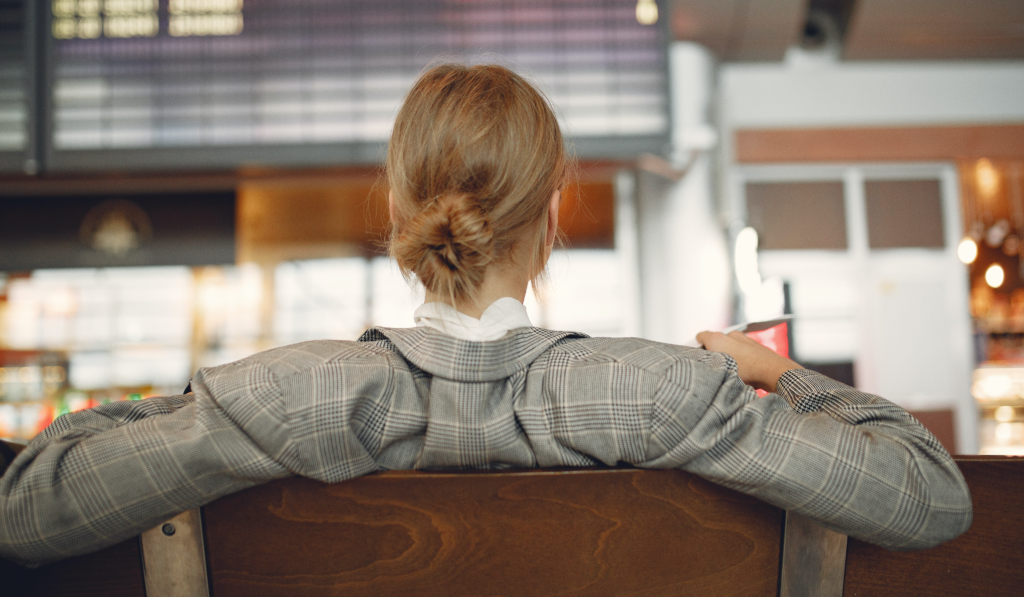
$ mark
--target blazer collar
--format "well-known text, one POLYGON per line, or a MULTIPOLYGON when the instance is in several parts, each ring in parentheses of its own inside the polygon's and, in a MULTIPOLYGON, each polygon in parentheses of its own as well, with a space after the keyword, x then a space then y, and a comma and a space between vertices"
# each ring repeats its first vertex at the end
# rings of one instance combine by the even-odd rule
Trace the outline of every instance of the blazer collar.
POLYGON ((368 329, 360 338, 361 343, 387 339, 403 357, 417 367, 436 377, 467 382, 490 382, 505 379, 518 372, 526 370, 539 356, 551 348, 571 338, 587 338, 586 334, 553 331, 540 328, 520 328, 512 331, 506 336, 495 341, 479 342, 458 339, 426 327, 406 328, 389 328, 378 327, 368 329))

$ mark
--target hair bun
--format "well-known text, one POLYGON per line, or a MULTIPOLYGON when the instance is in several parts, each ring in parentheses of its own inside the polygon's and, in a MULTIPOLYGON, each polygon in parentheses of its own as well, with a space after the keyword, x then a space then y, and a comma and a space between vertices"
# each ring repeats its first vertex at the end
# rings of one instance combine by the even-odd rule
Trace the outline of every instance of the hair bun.
POLYGON ((402 269, 413 272, 428 291, 460 301, 472 297, 483 282, 486 269, 493 259, 493 234, 489 216, 478 200, 471 195, 466 193, 440 196, 402 226, 392 244, 392 252, 402 269))

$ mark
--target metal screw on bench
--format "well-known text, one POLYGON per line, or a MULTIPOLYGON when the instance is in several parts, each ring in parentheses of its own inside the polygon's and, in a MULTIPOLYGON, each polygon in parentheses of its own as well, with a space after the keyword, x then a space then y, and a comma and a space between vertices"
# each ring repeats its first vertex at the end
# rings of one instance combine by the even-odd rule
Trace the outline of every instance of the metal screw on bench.
POLYGON ((209 597, 209 583, 205 563, 205 549, 203 539, 202 515, 199 508, 183 512, 172 518, 166 518, 159 524, 141 534, 141 546, 145 592, 148 597, 209 597))

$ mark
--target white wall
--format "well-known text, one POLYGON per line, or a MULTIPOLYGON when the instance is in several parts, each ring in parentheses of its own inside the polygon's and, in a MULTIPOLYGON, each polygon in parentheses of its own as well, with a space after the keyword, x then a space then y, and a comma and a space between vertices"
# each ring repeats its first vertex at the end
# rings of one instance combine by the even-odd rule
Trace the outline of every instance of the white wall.
POLYGON ((789 60, 776 64, 734 64, 720 68, 721 124, 727 128, 813 127, 1024 122, 1024 61, 847 63, 802 59, 800 54, 792 51, 789 60))

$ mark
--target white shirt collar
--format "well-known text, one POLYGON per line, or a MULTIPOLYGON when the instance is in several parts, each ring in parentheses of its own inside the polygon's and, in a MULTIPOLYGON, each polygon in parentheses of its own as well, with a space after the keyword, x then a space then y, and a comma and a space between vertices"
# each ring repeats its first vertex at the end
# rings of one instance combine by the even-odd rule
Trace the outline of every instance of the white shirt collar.
POLYGON ((473 341, 487 341, 500 339, 511 330, 526 327, 533 327, 524 305, 516 299, 509 297, 503 297, 492 303, 481 315, 480 320, 457 311, 450 305, 443 303, 424 303, 414 313, 415 326, 420 327, 428 327, 458 339, 473 341))

